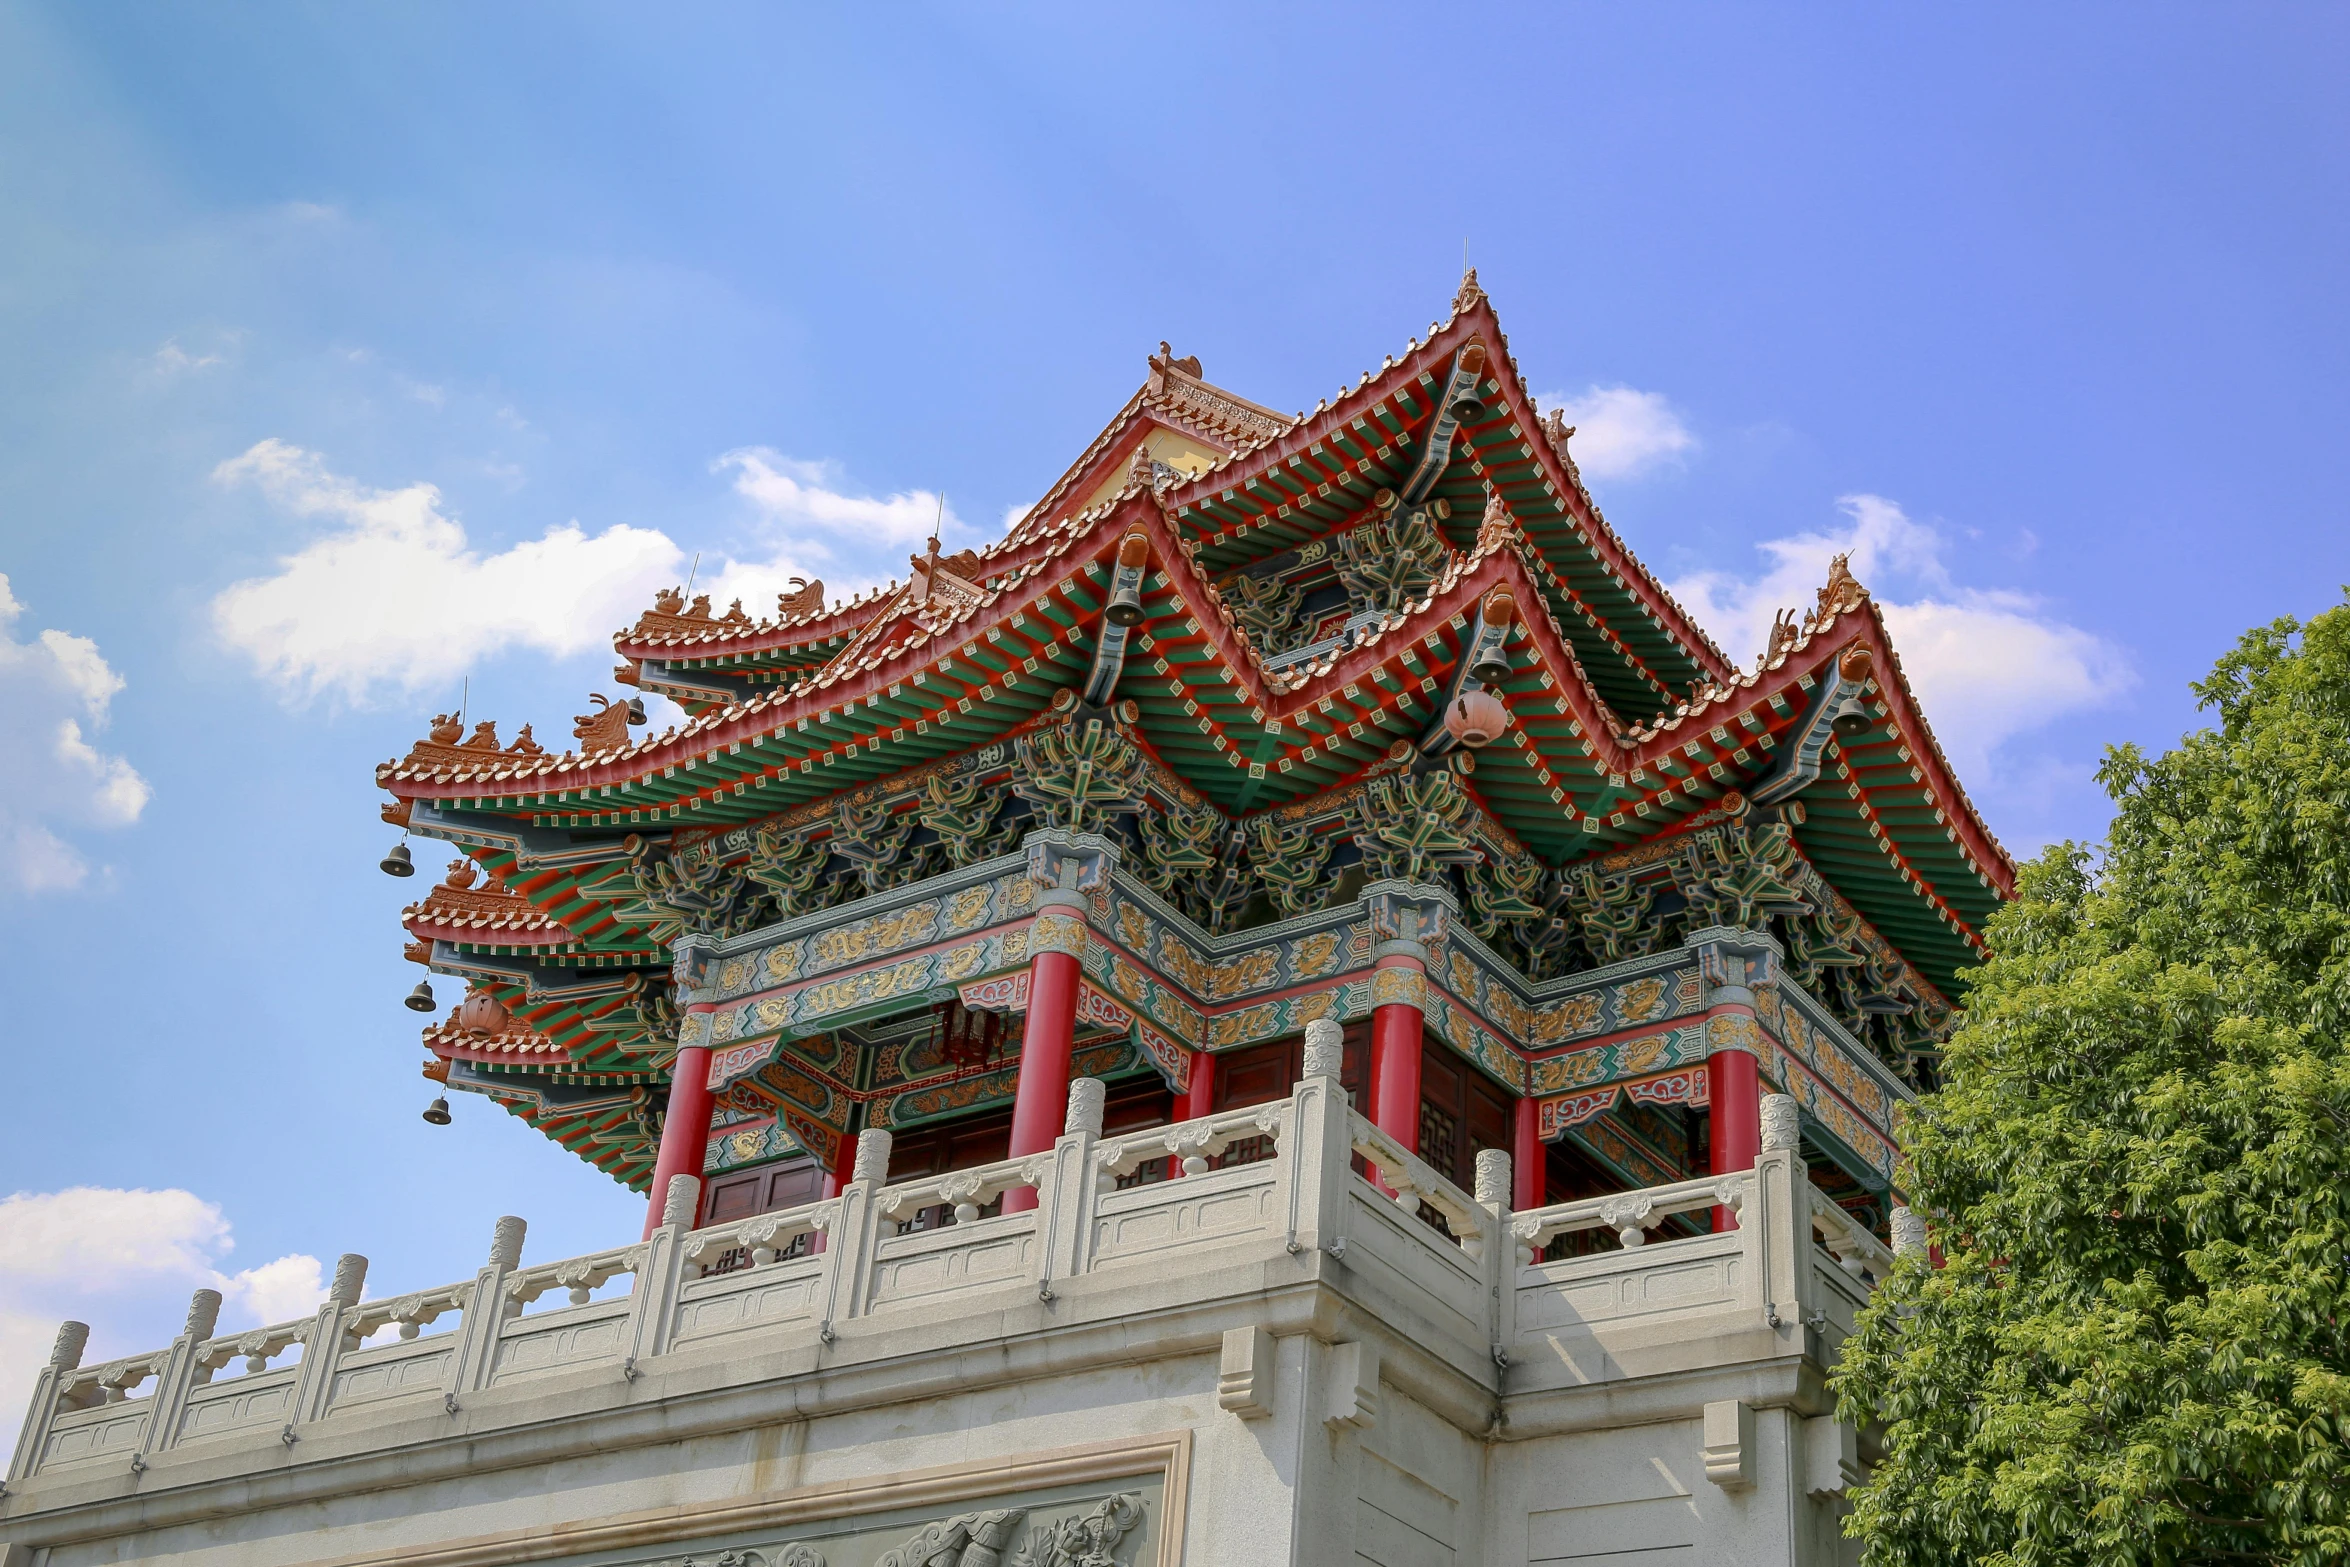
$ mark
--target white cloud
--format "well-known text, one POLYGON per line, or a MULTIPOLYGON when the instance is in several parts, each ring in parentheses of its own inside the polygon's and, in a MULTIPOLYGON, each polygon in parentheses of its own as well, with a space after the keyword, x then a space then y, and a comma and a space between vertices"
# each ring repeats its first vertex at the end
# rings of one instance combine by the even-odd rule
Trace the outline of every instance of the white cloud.
POLYGON ((99 750, 88 737, 106 724, 112 699, 125 685, 90 639, 50 628, 20 643, 12 631, 24 608, 13 597, 6 576, 0 574, 0 687, 9 690, 17 742, 0 750, 0 876, 26 893, 71 889, 86 881, 90 868, 82 853, 56 830, 61 827, 115 828, 134 824, 150 799, 150 787, 126 759, 99 750))
MULTIPOLYGON (((379 490, 331 471, 320 456, 273 437, 218 465, 213 477, 224 485, 254 487, 287 512, 322 523, 325 531, 279 562, 275 573, 230 585, 211 603, 216 632, 297 700, 329 695, 361 703, 385 690, 446 689, 487 656, 518 649, 563 658, 605 648, 612 631, 634 621, 661 587, 691 581, 721 615, 737 599, 754 618, 768 617, 793 578, 822 578, 833 603, 904 569, 902 554, 922 545, 943 508, 936 492, 915 490, 880 498, 852 493, 831 464, 794 460, 762 446, 725 453, 712 466, 749 505, 748 534, 739 553, 689 564, 686 552, 663 531, 618 525, 592 536, 573 522, 495 554, 478 549, 431 483, 379 490)), ((950 546, 963 527, 950 507, 942 520, 950 546)))
POLYGON ((682 563, 678 547, 662 532, 619 525, 591 537, 573 522, 495 554, 478 552, 431 483, 380 491, 330 472, 315 454, 270 438, 214 470, 222 484, 251 484, 296 516, 323 520, 330 530, 280 562, 276 574, 233 584, 211 604, 216 632, 291 694, 307 697, 330 693, 359 702, 386 685, 406 690, 449 685, 484 658, 515 647, 566 657, 604 645, 614 628, 632 619, 682 563))
POLYGON ((294 1253, 254 1268, 228 1273, 222 1264, 235 1245, 230 1225, 217 1206, 181 1189, 157 1191, 78 1187, 50 1193, 17 1193, 0 1200, 0 1255, 9 1263, 0 1273, 0 1440, 14 1440, 26 1398, 63 1319, 83 1320, 93 1328, 84 1364, 165 1345, 180 1330, 190 1294, 197 1288, 216 1288, 224 1297, 218 1332, 293 1320, 311 1312, 324 1295, 322 1267, 315 1257, 294 1253))
POLYGON ((1768 566, 1752 579, 1708 570, 1670 583, 1672 593, 1742 662, 1760 654, 1777 609, 1809 609, 1836 553, 1849 553, 1851 572, 1872 592, 1923 712, 1962 780, 1975 787, 2002 781, 1995 754, 2005 742, 2069 714, 2101 706, 2127 688, 2135 679, 2120 649, 2053 615, 2032 595, 1959 585, 1944 562, 1945 540, 1937 528, 1909 519, 1896 503, 1871 494, 1842 497, 1843 526, 1761 543, 1768 566))
POLYGON ((902 580, 936 528, 949 552, 976 539, 939 492, 918 488, 881 497, 851 493, 836 463, 795 459, 768 447, 745 447, 722 454, 712 465, 714 473, 731 473, 734 492, 750 505, 757 542, 769 557, 763 561, 729 560, 703 584, 721 610, 733 598, 769 606, 793 576, 825 580, 830 601, 836 603, 889 577, 902 580))
POLYGON ((1620 386, 1590 387, 1582 395, 1546 394, 1537 400, 1543 409, 1559 409, 1575 432, 1569 447, 1583 476, 1600 481, 1635 479, 1693 453, 1700 443, 1664 395, 1620 386))
POLYGON ((885 498, 849 495, 831 486, 840 482, 836 464, 792 459, 766 447, 751 447, 724 453, 713 466, 716 472, 734 472, 734 488, 772 522, 786 526, 810 526, 864 540, 876 540, 904 546, 922 545, 931 535, 935 525, 955 530, 961 525, 936 492, 924 490, 903 491, 885 498))
POLYGON ((223 362, 223 356, 217 353, 198 355, 191 354, 174 339, 166 341, 151 358, 151 366, 158 376, 170 377, 203 369, 223 362))

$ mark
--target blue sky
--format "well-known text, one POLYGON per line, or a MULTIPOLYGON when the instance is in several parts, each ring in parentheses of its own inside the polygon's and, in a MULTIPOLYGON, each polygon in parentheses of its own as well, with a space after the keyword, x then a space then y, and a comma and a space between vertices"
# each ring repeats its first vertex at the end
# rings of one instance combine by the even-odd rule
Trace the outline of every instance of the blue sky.
POLYGON ((59 1315, 89 1316, 100 1355, 161 1343, 195 1283, 229 1280, 228 1323, 291 1313, 340 1249, 369 1253, 377 1292, 467 1275, 501 1211, 528 1216, 541 1258, 633 1235, 638 1201, 476 1100, 431 1130, 395 915, 421 884, 383 879, 371 770, 457 701, 558 744, 610 674, 609 631, 690 567, 758 613, 795 571, 844 589, 900 573, 944 494, 950 541, 979 542, 1039 493, 1136 385, 1162 337, 1231 389, 1282 408, 1311 407, 1444 312, 1467 248, 1532 384, 1575 411, 1578 453, 1611 520, 1739 657, 1851 547, 1974 797, 2011 847, 2097 834, 2105 814, 2089 773, 2107 741, 2167 742, 2196 720, 2187 686, 2246 624, 2324 608, 2350 579, 2345 386, 2350 15, 2334 7, 1254 7, 695 8, 684 15, 588 6, 27 6, 0 2, 0 648, 15 740, 0 755, 0 925, 19 964, 0 1032, 10 1083, 0 1202, 0 1422, 59 1315))

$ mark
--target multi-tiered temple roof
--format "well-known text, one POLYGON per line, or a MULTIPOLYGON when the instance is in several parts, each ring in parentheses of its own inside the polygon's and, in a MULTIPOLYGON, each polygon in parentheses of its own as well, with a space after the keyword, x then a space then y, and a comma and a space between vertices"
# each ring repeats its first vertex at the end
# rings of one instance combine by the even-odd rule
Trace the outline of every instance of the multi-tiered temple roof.
POLYGON ((859 1127, 943 1125, 1008 1100, 1017 1063, 1002 1046, 962 1051, 935 1011, 1018 1012, 1025 949, 987 933, 1023 912, 999 868, 1039 829, 1110 843, 1124 881, 1096 890, 1079 1070, 1184 1086, 1190 1061, 1294 1033, 1310 1015, 1363 1016, 1382 885, 1439 889, 1428 1034, 1500 1094, 1542 1101, 1546 1133, 1590 1137, 1594 1158, 1648 1180, 1638 1125, 1600 1133, 1679 1063, 1669 1025, 1699 1007, 1663 960, 1703 929, 1762 931, 1781 953, 1787 1005, 1766 996, 1762 1020, 1837 1159, 1880 1189, 1890 1174, 1891 1103, 1924 1076, 2012 868, 1937 748, 1868 593, 1839 564, 1811 607, 1782 621, 1755 669, 1734 667, 1627 548, 1583 488, 1560 417, 1538 412, 1473 273, 1448 318, 1310 413, 1284 416, 1207 383, 1196 360, 1152 355, 1148 381, 1005 538, 981 550, 919 558, 907 583, 835 605, 809 584, 761 620, 669 594, 615 639, 621 681, 681 702, 689 723, 636 739, 625 702, 599 699, 565 754, 448 721, 379 773, 392 822, 461 846, 463 861, 405 916, 414 960, 473 983, 466 1005, 426 1031, 430 1075, 489 1096, 621 1181, 646 1184, 680 1037, 720 1047, 711 1169, 833 1147, 859 1127), (691 933, 743 957, 680 1005, 671 944, 691 933))

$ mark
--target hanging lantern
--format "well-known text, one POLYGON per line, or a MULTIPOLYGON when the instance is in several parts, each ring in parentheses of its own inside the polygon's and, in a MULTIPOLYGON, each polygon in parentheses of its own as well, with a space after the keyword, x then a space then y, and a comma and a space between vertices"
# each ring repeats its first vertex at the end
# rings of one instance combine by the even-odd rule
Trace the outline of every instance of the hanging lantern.
POLYGON ((411 1010, 422 1013, 429 1013, 436 1010, 437 1004, 428 979, 419 982, 406 998, 403 1004, 411 1010))
POLYGON ((996 1063, 1002 1042, 1002 1020, 998 1014, 965 1009, 958 1000, 950 1000, 935 1007, 931 1042, 940 1059, 961 1074, 986 1069, 996 1063))
POLYGON ((429 1124, 437 1126, 446 1126, 452 1122, 449 1104, 445 1096, 438 1096, 422 1114, 422 1119, 429 1124))
POLYGON ((1457 695, 1445 710, 1444 727, 1461 745, 1474 748, 1488 744, 1508 728, 1509 711, 1499 698, 1485 690, 1466 690, 1457 695))
POLYGON ((477 988, 470 990, 458 1009, 456 1021, 464 1031, 478 1035, 495 1035, 504 1032, 511 1022, 511 1014, 491 991, 477 988))
POLYGON ((384 873, 396 877, 405 878, 414 875, 414 866, 410 851, 404 839, 388 852, 379 863, 379 867, 384 873))

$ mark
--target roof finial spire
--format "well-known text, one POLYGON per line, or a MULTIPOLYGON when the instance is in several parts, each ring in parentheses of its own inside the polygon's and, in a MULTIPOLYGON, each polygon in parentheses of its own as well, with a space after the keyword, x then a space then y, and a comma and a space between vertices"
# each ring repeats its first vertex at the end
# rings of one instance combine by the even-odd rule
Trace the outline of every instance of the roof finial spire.
POLYGON ((1453 303, 1453 311, 1456 316, 1462 312, 1485 300, 1487 296, 1479 283, 1475 268, 1466 264, 1466 246, 1464 241, 1464 267, 1462 279, 1453 303))
POLYGON ((927 607, 933 599, 941 549, 940 533, 943 525, 943 491, 938 494, 933 530, 929 538, 927 560, 914 562, 922 574, 923 583, 922 606, 927 607))

